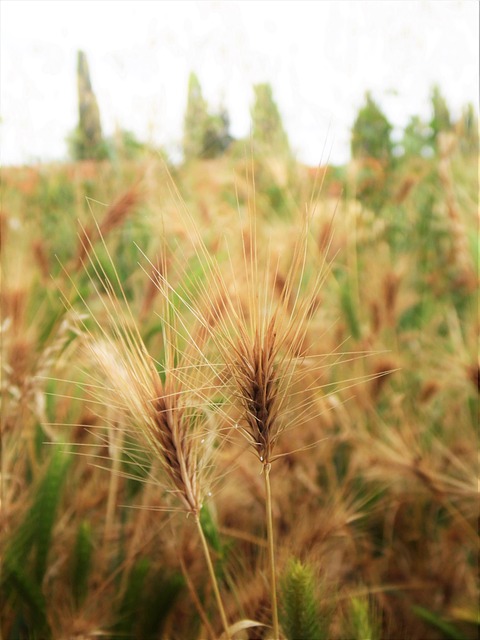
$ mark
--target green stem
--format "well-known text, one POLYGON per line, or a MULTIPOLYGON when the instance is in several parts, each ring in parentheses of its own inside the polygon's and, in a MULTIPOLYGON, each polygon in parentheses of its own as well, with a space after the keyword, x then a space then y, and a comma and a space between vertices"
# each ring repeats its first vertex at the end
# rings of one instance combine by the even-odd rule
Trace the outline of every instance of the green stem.
POLYGON ((278 610, 276 588, 276 576, 275 563, 274 542, 273 525, 272 504, 270 478, 271 463, 264 464, 264 471, 266 498, 266 512, 267 530, 268 546, 270 570, 270 581, 272 609, 272 619, 274 638, 276 640, 280 639, 278 616, 278 610))
POLYGON ((225 633, 226 640, 230 640, 231 638, 227 619, 220 593, 217 580, 214 569, 207 541, 205 537, 201 523, 198 515, 196 515, 195 519, 199 533, 210 576, 222 622, 225 633))

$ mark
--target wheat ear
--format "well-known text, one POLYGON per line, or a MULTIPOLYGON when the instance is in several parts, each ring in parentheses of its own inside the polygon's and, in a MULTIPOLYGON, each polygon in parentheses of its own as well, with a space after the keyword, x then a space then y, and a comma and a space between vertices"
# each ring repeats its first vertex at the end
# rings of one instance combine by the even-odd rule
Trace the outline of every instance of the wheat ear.
MULTIPOLYGON (((213 459, 216 436, 210 415, 211 407, 208 398, 212 385, 204 355, 181 319, 167 288, 162 289, 164 305, 162 316, 164 330, 163 361, 157 364, 146 349, 112 261, 110 261, 116 277, 115 288, 96 259, 92 244, 89 239, 85 252, 95 275, 105 284, 106 296, 96 289, 104 307, 104 321, 97 320, 84 299, 83 302, 96 325, 92 332, 80 319, 87 359, 94 364, 92 391, 94 399, 119 405, 127 417, 126 426, 139 436, 150 455, 161 464, 165 486, 177 498, 186 512, 194 517, 201 541, 226 637, 230 637, 227 620, 212 562, 200 520, 200 511, 209 486, 209 476, 214 468, 213 459), (182 336, 182 328, 188 331, 187 336, 182 336), (116 293, 116 289, 122 291, 119 297, 116 293)), ((97 288, 92 276, 92 285, 97 288)))

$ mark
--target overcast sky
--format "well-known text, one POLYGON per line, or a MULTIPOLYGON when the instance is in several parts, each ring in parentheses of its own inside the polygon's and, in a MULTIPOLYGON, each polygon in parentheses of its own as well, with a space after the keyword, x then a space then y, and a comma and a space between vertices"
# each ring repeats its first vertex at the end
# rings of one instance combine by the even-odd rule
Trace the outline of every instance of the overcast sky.
POLYGON ((478 106, 479 84, 479 3, 475 0, 435 1, 253 1, 79 0, 1 0, 0 98, 1 124, 1 161, 5 164, 66 158, 65 138, 77 122, 76 49, 86 51, 105 134, 111 134, 117 125, 135 132, 138 137, 165 145, 171 154, 179 154, 189 71, 197 72, 205 97, 213 109, 227 107, 234 137, 248 135, 253 83, 270 82, 292 145, 300 160, 314 164, 321 160, 324 144, 332 162, 344 162, 349 156, 349 129, 368 89, 397 127, 403 127, 413 113, 429 117, 429 97, 433 84, 439 84, 455 116, 468 101, 478 106))

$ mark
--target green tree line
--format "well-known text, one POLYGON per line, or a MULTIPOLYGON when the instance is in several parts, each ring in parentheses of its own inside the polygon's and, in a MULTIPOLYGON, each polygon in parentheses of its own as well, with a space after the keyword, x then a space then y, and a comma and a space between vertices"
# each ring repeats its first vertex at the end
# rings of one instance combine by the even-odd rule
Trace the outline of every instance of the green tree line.
MULTIPOLYGON (((457 122, 453 120, 447 102, 438 86, 433 86, 431 93, 431 120, 425 120, 414 114, 405 127, 400 141, 396 143, 392 140, 393 125, 369 91, 365 95, 365 100, 354 120, 351 131, 351 155, 353 160, 374 160, 386 172, 401 158, 416 156, 430 156, 437 153, 439 135, 443 132, 453 132, 457 135, 460 151, 466 155, 479 153, 478 119, 474 105, 467 104, 457 122)), ((120 148, 123 154, 131 157, 145 149, 147 145, 140 143, 130 131, 120 131, 114 140, 105 139, 102 130, 99 106, 92 85, 87 59, 84 51, 79 51, 77 63, 78 123, 68 140, 71 157, 75 160, 108 158, 120 148)), ((184 161, 213 158, 224 154, 234 142, 230 129, 230 118, 225 106, 216 111, 211 109, 204 97, 198 76, 193 71, 189 77, 186 109, 184 114, 182 148, 184 161)), ((254 99, 251 108, 251 141, 255 150, 263 153, 291 157, 291 148, 270 83, 261 83, 253 86, 254 99)))

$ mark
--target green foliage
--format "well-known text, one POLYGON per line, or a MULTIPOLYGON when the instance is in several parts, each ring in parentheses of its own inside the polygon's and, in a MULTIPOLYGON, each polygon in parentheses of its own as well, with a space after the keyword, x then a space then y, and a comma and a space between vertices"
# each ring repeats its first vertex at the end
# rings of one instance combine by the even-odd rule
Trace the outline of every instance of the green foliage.
POLYGON ((311 568, 295 559, 291 559, 286 569, 281 582, 280 604, 282 628, 288 640, 329 640, 328 632, 329 622, 321 612, 319 605, 314 574, 311 568))
POLYGON ((28 638, 41 637, 45 639, 51 637, 46 612, 46 602, 41 589, 37 582, 32 578, 21 563, 10 554, 6 554, 3 564, 0 594, 5 604, 8 599, 13 599, 15 608, 18 612, 16 617, 17 623, 27 627, 28 638))
POLYGON ((251 110, 252 128, 252 136, 255 147, 262 153, 264 153, 286 157, 290 156, 291 152, 287 135, 284 129, 280 113, 273 96, 272 86, 268 83, 254 85, 254 102, 251 110))
POLYGON ((47 565, 47 561, 56 514, 68 467, 71 460, 66 454, 57 448, 53 453, 48 469, 37 493, 36 499, 32 509, 32 514, 35 524, 35 537, 36 553, 35 574, 37 581, 41 585, 47 565))
POLYGON ((229 147, 233 139, 229 132, 230 123, 228 114, 224 108, 217 114, 209 114, 205 126, 202 142, 203 150, 202 157, 207 158, 213 158, 222 155, 229 147))
POLYGON ((45 572, 50 545, 55 516, 63 485, 69 460, 60 449, 56 449, 53 453, 45 474, 36 490, 32 506, 27 513, 25 519, 13 536, 5 554, 6 558, 11 558, 12 562, 23 566, 25 559, 33 548, 35 552, 34 575, 37 583, 41 585, 45 572))
POLYGON ((139 614, 141 609, 146 579, 151 568, 151 563, 148 558, 140 558, 134 565, 129 573, 127 585, 116 616, 117 621, 112 630, 114 638, 133 637, 136 628, 139 624, 139 614))
POLYGON ((365 105, 360 109, 354 122, 351 133, 351 155, 356 162, 354 166, 356 174, 355 182, 356 197, 370 208, 379 213, 390 197, 390 185, 391 173, 395 160, 393 151, 394 147, 391 137, 392 126, 369 92, 367 92, 365 105))
POLYGON ((403 155, 407 157, 427 157, 433 154, 431 143, 431 130, 428 124, 423 121, 420 117, 415 115, 411 117, 404 131, 401 146, 403 150, 403 155))
POLYGON ((83 521, 79 526, 77 534, 71 562, 72 568, 72 583, 73 595, 77 608, 82 604, 88 592, 88 581, 92 564, 92 554, 93 550, 92 531, 91 525, 87 521, 83 521))
POLYGON ((208 505, 204 504, 200 514, 200 523, 206 539, 210 547, 216 552, 220 554, 224 551, 218 529, 208 505))
POLYGON ((148 150, 148 146, 137 138, 133 132, 123 129, 119 129, 114 137, 112 144, 114 148, 114 151, 118 157, 124 160, 134 160, 140 157, 148 150))
POLYGON ((189 77, 187 104, 184 120, 183 152, 185 159, 197 158, 202 157, 204 134, 208 117, 207 104, 203 97, 200 83, 196 74, 192 72, 189 77))
POLYGON ((29 198, 29 214, 32 218, 32 225, 41 225, 44 241, 45 256, 47 256, 50 273, 56 275, 61 269, 59 261, 65 264, 72 255, 75 249, 77 240, 71 232, 76 201, 76 196, 73 184, 64 175, 60 174, 53 179, 41 173, 38 188, 29 198))
POLYGON ((385 166, 391 165, 393 153, 393 144, 391 138, 392 126, 385 115, 381 110, 379 106, 373 99, 369 91, 365 97, 365 104, 359 111, 352 127, 351 144, 351 152, 353 158, 373 158, 379 161, 385 166))
POLYGON ((351 279, 345 277, 340 284, 340 303, 344 318, 346 320, 349 332, 355 340, 359 340, 361 336, 361 328, 358 316, 358 310, 354 298, 354 292, 352 286, 351 279))
MULTIPOLYGON (((121 288, 124 286, 127 294, 129 294, 128 287, 128 283, 121 284, 117 275, 117 271, 112 262, 108 249, 101 244, 96 251, 96 259, 94 264, 88 264, 85 269, 84 280, 93 282, 98 286, 101 291, 108 291, 109 287, 113 289, 114 293, 118 296, 122 294, 121 288)), ((130 247, 132 251, 136 251, 136 247, 130 247)))
POLYGON ((179 573, 167 574, 162 570, 150 576, 146 581, 141 603, 137 612, 139 615, 137 630, 135 637, 142 640, 155 640, 161 637, 167 620, 173 609, 176 601, 182 593, 185 584, 183 576, 179 573))
POLYGON ((350 618, 350 629, 349 636, 354 640, 381 640, 381 628, 377 619, 367 598, 359 597, 353 597, 350 601, 350 606, 349 610, 350 618))
POLYGON ((412 608, 415 614, 433 627, 441 632, 443 640, 467 640, 466 636, 456 627, 450 623, 442 619, 442 617, 421 606, 414 606, 412 608))
POLYGON ((168 157, 164 149, 153 144, 143 141, 137 137, 135 133, 127 129, 117 128, 114 134, 110 137, 105 138, 103 146, 106 157, 114 164, 119 167, 124 163, 138 162, 145 158, 149 157, 162 158, 165 163, 168 164, 168 157))
POLYGON ((478 116, 474 105, 470 103, 464 107, 461 118, 457 124, 457 133, 459 140, 459 148, 462 153, 467 156, 477 156, 479 152, 479 127, 478 116))
POLYGON ((432 134, 432 141, 436 143, 439 133, 453 130, 452 129, 452 123, 449 109, 446 100, 442 94, 438 85, 435 85, 432 90, 431 98, 432 114, 432 118, 430 122, 430 126, 432 134))
POLYGON ((57 447, 52 455, 44 476, 36 489, 32 505, 27 512, 24 520, 13 534, 4 554, 4 564, 1 580, 3 597, 16 599, 19 611, 23 611, 30 622, 33 630, 40 630, 48 636, 48 626, 46 618, 46 604, 42 589, 42 583, 46 571, 56 513, 70 459, 57 447))
POLYGON ((217 114, 210 113, 206 102, 202 94, 200 83, 196 74, 192 72, 189 79, 187 105, 184 120, 183 152, 185 160, 205 158, 213 158, 223 154, 229 146, 232 141, 229 131, 229 116, 224 108, 217 114))

